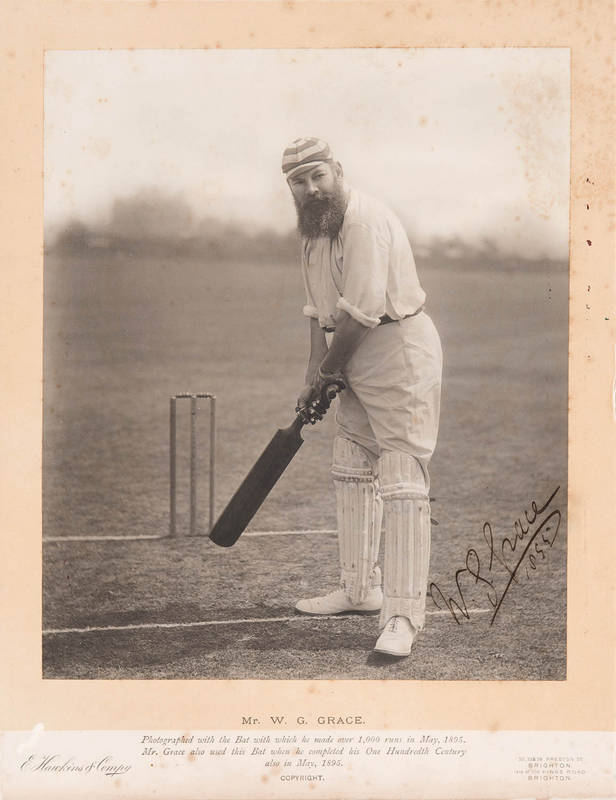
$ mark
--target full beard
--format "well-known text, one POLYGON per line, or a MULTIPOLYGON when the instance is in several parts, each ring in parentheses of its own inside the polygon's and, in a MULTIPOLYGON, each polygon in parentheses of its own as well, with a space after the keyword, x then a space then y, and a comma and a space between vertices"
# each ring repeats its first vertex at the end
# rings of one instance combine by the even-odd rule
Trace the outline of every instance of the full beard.
POLYGON ((326 237, 333 239, 338 235, 343 222, 347 204, 347 200, 341 183, 338 183, 332 192, 319 198, 308 199, 301 204, 295 199, 298 221, 298 229, 302 236, 309 238, 326 237))

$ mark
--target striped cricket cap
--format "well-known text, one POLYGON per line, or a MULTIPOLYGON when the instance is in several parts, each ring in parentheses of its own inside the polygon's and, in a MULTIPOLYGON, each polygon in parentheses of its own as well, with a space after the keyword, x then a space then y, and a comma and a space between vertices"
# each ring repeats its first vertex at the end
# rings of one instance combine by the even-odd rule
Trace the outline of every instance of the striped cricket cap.
POLYGON ((331 151, 328 144, 324 140, 313 137, 306 137, 294 140, 284 151, 282 161, 282 171, 287 179, 300 172, 332 159, 331 151))

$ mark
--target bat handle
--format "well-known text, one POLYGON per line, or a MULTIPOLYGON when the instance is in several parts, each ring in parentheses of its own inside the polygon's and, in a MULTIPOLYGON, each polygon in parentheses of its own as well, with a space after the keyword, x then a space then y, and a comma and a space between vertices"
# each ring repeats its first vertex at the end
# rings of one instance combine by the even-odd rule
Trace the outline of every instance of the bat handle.
POLYGON ((336 395, 345 388, 345 383, 341 376, 336 375, 326 381, 321 390, 319 397, 311 402, 310 405, 300 408, 296 408, 297 415, 302 425, 309 424, 313 424, 322 419, 336 395))

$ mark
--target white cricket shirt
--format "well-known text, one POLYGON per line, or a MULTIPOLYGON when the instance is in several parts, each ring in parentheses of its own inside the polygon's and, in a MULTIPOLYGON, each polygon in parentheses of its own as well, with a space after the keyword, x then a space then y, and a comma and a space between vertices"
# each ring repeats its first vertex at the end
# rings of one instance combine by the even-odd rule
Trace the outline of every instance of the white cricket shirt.
POLYGON ((346 187, 349 192, 349 201, 342 226, 336 238, 322 237, 302 240, 301 270, 306 291, 306 304, 303 310, 306 316, 318 319, 321 327, 333 328, 336 324, 336 313, 340 308, 368 327, 377 327, 381 316, 387 314, 395 320, 416 312, 424 304, 426 296, 419 282, 414 258, 406 233, 396 215, 380 202, 352 188, 346 187))

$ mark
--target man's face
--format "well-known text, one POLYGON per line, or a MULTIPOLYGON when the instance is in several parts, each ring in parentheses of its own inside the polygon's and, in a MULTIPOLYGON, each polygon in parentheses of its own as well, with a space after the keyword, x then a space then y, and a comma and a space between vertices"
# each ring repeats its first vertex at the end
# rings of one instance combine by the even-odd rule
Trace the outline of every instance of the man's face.
POLYGON ((309 237, 328 236, 332 238, 336 236, 342 224, 347 202, 343 187, 342 170, 339 164, 324 163, 293 176, 288 181, 294 200, 298 217, 298 227, 302 235, 309 237))

